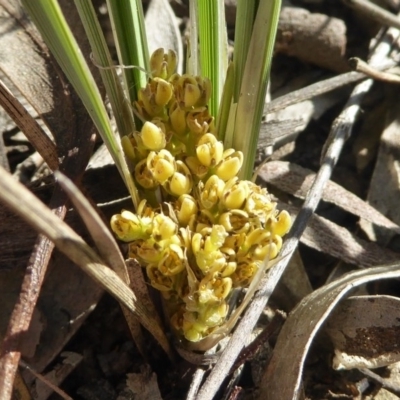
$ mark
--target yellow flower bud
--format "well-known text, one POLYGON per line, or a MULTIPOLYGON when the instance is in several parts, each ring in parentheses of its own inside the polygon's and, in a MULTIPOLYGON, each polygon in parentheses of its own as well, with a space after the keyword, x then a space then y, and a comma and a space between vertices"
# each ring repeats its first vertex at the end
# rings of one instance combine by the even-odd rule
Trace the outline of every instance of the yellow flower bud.
POLYGON ((284 236, 289 230, 291 226, 291 219, 290 215, 286 210, 282 210, 279 214, 277 218, 277 222, 273 225, 273 229, 274 235, 284 236))
POLYGON ((132 143, 128 136, 123 136, 121 139, 121 143, 124 153, 131 161, 135 160, 135 151, 132 143))
POLYGON ((191 179, 179 172, 175 172, 171 179, 166 183, 167 191, 176 196, 179 196, 183 194, 188 194, 191 190, 192 184, 191 179))
POLYGON ((148 264, 146 267, 146 272, 152 286, 158 290, 163 292, 173 290, 174 282, 174 276, 167 276, 162 273, 155 264, 148 264))
POLYGON ((218 141, 214 135, 209 132, 201 137, 197 145, 196 150, 197 157, 202 164, 207 167, 214 166, 218 164, 221 161, 223 152, 223 146, 222 142, 218 141))
POLYGON ((186 123, 189 130, 193 133, 200 136, 205 134, 208 132, 212 131, 213 123, 213 118, 209 115, 208 108, 200 111, 192 112, 187 113, 186 119, 186 123))
POLYGON ((151 233, 152 226, 150 218, 142 218, 126 210, 124 210, 119 214, 114 215, 111 219, 111 228, 120 240, 127 242, 130 242, 139 239, 143 239, 149 237, 151 233))
POLYGON ((158 264, 158 268, 161 273, 165 276, 171 276, 176 275, 181 272, 185 269, 184 258, 184 254, 181 247, 175 244, 171 244, 164 252, 164 254, 162 258, 158 264))
POLYGON ((257 246, 253 251, 249 253, 254 260, 258 260, 263 261, 266 259, 270 260, 275 259, 279 252, 279 249, 276 243, 271 241, 270 243, 264 246, 257 246))
POLYGON ((205 250, 208 251, 216 249, 218 249, 223 245, 228 234, 223 226, 215 224, 216 225, 212 225, 211 232, 207 231, 209 230, 205 231, 205 235, 209 235, 206 240, 205 243, 205 250))
POLYGON ((227 232, 233 232, 237 233, 246 232, 250 229, 249 215, 244 211, 235 209, 231 211, 221 214, 219 218, 219 224, 223 225, 227 232))
POLYGON ((167 75, 166 79, 167 79, 175 72, 177 65, 177 55, 174 50, 169 49, 165 57, 167 64, 167 75))
POLYGON ((174 86, 176 98, 180 105, 186 109, 190 109, 196 105, 201 96, 201 91, 196 80, 194 76, 187 74, 183 74, 185 75, 172 77, 170 81, 174 86))
POLYGON ((144 199, 139 203, 137 211, 137 214, 142 217, 146 217, 151 218, 152 221, 153 219, 155 214, 153 209, 149 206, 147 205, 147 201, 144 199))
POLYGON ((217 302, 219 303, 223 300, 230 294, 232 287, 232 282, 231 278, 227 277, 222 278, 215 275, 208 274, 199 284, 198 295, 199 296, 198 301, 202 304, 210 302, 217 302))
POLYGON ((184 194, 179 197, 177 204, 178 207, 177 216, 179 223, 183 226, 187 226, 191 220, 195 218, 198 211, 197 201, 191 196, 187 194, 184 194))
POLYGON ((152 235, 154 239, 158 242, 164 240, 170 239, 178 232, 178 227, 176 223, 169 217, 162 214, 157 214, 153 219, 152 231, 152 235))
POLYGON ((198 86, 190 83, 186 83, 184 87, 184 95, 183 99, 184 105, 187 108, 194 107, 200 98, 201 96, 201 92, 198 86))
POLYGON ((187 134, 188 129, 186 121, 186 116, 187 112, 179 107, 178 103, 174 102, 169 109, 170 122, 173 129, 178 136, 183 136, 186 132, 187 134))
POLYGON ((163 184, 175 173, 176 169, 176 163, 174 158, 168 150, 163 149, 158 152, 151 151, 148 156, 146 161, 146 165, 152 176, 158 183, 163 184))
POLYGON ((156 243, 152 237, 145 240, 137 240, 129 244, 129 257, 135 259, 139 258, 144 264, 153 263, 157 264, 160 260, 162 256, 163 247, 156 243))
POLYGON ((265 243, 270 240, 271 236, 270 232, 261 228, 257 228, 250 233, 246 236, 246 240, 244 246, 247 249, 252 248, 250 247, 264 243, 265 243))
POLYGON ((261 188, 253 183, 252 182, 248 182, 250 193, 244 206, 244 210, 248 212, 251 215, 257 216, 261 224, 267 224, 270 219, 274 213, 276 203, 272 202, 270 196, 265 188, 261 188))
POLYGON ((146 119, 151 119, 161 115, 163 111, 163 107, 160 106, 155 103, 154 96, 151 90, 151 86, 147 85, 145 88, 141 88, 138 92, 138 104, 141 108, 145 110, 146 114, 142 116, 146 119))
POLYGON ((186 166, 187 165, 188 166, 193 175, 194 175, 201 179, 207 174, 208 170, 209 169, 199 162, 199 160, 195 157, 190 156, 185 159, 186 166))
POLYGON ((206 326, 211 328, 214 327, 219 326, 223 324, 226 318, 229 308, 226 302, 221 302, 223 303, 207 305, 202 308, 199 313, 199 318, 206 326))
POLYGON ((154 179, 153 175, 147 167, 147 161, 146 159, 141 161, 136 165, 135 170, 135 179, 139 185, 146 189, 152 189, 158 186, 159 183, 154 179))
POLYGON ((201 234, 202 233, 195 233, 192 238, 192 250, 194 254, 198 253, 201 249, 203 244, 203 238, 201 234))
POLYGON ((242 166, 243 162, 243 153, 239 151, 234 151, 233 149, 229 149, 224 151, 222 161, 216 166, 215 172, 222 180, 227 181, 232 178, 236 176, 242 166))
POLYGON ((177 170, 168 181, 164 185, 165 189, 170 193, 175 196, 179 196, 190 193, 192 189, 193 184, 193 180, 190 172, 187 166, 181 161, 176 161, 177 170))
POLYGON ((207 181, 203 188, 203 184, 199 182, 200 196, 200 202, 202 206, 206 209, 210 209, 216 205, 217 205, 222 195, 223 190, 225 183, 216 175, 212 175, 207 181))
POLYGON ((237 267, 237 262, 233 261, 229 261, 231 262, 226 263, 225 267, 222 269, 221 274, 222 277, 227 277, 233 274, 235 271, 237 267))
POLYGON ((241 181, 236 177, 228 181, 225 185, 222 196, 222 201, 224 205, 228 210, 237 209, 241 209, 249 194, 249 189, 246 181, 241 181))
POLYGON ((201 333, 191 326, 189 329, 189 327, 184 330, 184 335, 186 340, 193 342, 197 342, 201 340, 203 337, 202 333, 201 333))
POLYGON ((237 253, 239 252, 242 247, 243 247, 246 240, 247 231, 235 234, 231 234, 225 239, 224 248, 228 248, 233 250, 237 253))
POLYGON ((201 91, 201 96, 197 103, 196 107, 205 106, 208 104, 211 94, 212 87, 211 82, 208 78, 198 77, 197 75, 196 80, 201 91))
POLYGON ((210 228, 205 228, 200 232, 194 234, 192 238, 192 249, 195 256, 198 267, 205 273, 220 271, 226 264, 226 259, 224 254, 219 249, 224 243, 225 239, 228 235, 224 228, 220 225, 214 225, 210 228))
POLYGON ((254 261, 248 258, 239 259, 237 268, 235 272, 230 276, 232 280, 234 287, 244 287, 248 286, 260 267, 261 267, 262 261, 254 261))
POLYGON ((202 250, 196 253, 196 262, 201 271, 205 274, 211 273, 213 272, 217 272, 223 269, 226 263, 225 257, 221 251, 217 250, 209 252, 202 250))
POLYGON ((205 335, 208 329, 208 326, 198 319, 198 314, 191 312, 185 312, 182 323, 182 330, 186 339, 189 341, 196 342, 200 341, 205 335))
POLYGON ((140 136, 144 145, 148 149, 157 151, 163 149, 166 145, 166 139, 165 134, 161 128, 152 122, 146 121, 143 126, 141 130, 140 136))
POLYGON ((159 48, 153 52, 150 58, 150 64, 151 72, 153 77, 158 77, 164 79, 168 79, 173 73, 176 68, 177 63, 177 59, 176 54, 173 50, 168 50, 167 54, 163 48, 159 48))
POLYGON ((163 79, 159 78, 155 78, 154 77, 153 82, 155 85, 155 103, 159 106, 166 106, 171 99, 173 94, 173 86, 168 82, 163 79))

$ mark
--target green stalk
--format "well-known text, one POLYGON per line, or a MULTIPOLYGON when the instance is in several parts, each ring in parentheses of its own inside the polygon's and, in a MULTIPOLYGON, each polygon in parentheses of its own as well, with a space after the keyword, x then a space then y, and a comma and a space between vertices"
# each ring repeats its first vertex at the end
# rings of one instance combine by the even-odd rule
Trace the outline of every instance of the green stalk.
POLYGON ((199 25, 198 16, 198 4, 197 0, 189 0, 190 31, 190 36, 188 46, 186 65, 186 73, 197 76, 200 75, 200 57, 198 43, 198 29, 199 25))
POLYGON ((127 135, 135 130, 135 126, 131 107, 126 97, 120 80, 117 74, 117 70, 111 67, 113 64, 105 38, 97 17, 96 12, 91 2, 80 0, 75 0, 76 6, 91 46, 94 62, 99 66, 99 70, 111 105, 118 129, 118 131, 121 137, 127 135))
POLYGON ((150 74, 148 49, 144 23, 144 18, 142 4, 141 0, 107 0, 113 32, 120 65, 139 67, 137 68, 127 68, 123 70, 124 79, 131 103, 137 99, 137 92, 139 88, 146 86, 147 80, 147 74, 150 74))
POLYGON ((223 142, 226 148, 231 147, 232 142, 232 138, 230 133, 234 133, 232 128, 229 132, 227 128, 229 120, 232 102, 234 87, 234 65, 232 62, 227 69, 226 78, 224 83, 223 90, 216 120, 216 132, 218 139, 223 142))
POLYGON ((106 109, 93 77, 77 43, 68 25, 56 0, 22 0, 23 5, 32 18, 43 37, 46 43, 82 101, 110 152, 120 173, 124 180, 129 190, 136 207, 138 198, 136 189, 125 161, 122 149, 119 142, 114 136, 106 109))
POLYGON ((224 83, 227 66, 227 43, 224 4, 224 0, 198 0, 198 26, 200 53, 201 76, 211 79, 213 89, 210 98, 209 107, 211 115, 216 116, 218 113, 218 109, 224 83))
POLYGON ((239 97, 243 74, 247 58, 256 12, 258 4, 258 0, 238 0, 237 4, 235 26, 234 54, 233 58, 235 73, 234 96, 234 102, 237 103, 239 97))
POLYGON ((255 20, 247 58, 242 80, 240 94, 237 107, 233 140, 233 147, 237 150, 243 151, 244 157, 244 162, 241 170, 239 174, 239 179, 250 179, 252 175, 259 133, 263 111, 272 58, 275 39, 281 4, 281 0, 260 0, 255 20))

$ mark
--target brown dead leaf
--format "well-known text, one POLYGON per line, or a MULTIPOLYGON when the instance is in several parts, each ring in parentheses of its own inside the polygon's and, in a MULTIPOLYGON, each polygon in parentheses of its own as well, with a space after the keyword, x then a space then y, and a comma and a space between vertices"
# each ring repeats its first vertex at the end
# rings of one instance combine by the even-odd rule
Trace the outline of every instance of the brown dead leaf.
POLYGON ((127 374, 127 379, 126 383, 128 388, 133 392, 133 394, 142 400, 162 400, 161 394, 158 386, 156 373, 154 373, 148 365, 143 365, 141 368, 141 372, 136 374, 127 374))
POLYGON ((295 57, 310 63, 339 72, 347 71, 349 68, 344 57, 344 53, 346 45, 346 26, 342 20, 325 15, 316 13, 311 13, 305 9, 297 7, 283 7, 281 13, 279 22, 277 35, 276 50, 295 57))
POLYGON ((377 152, 379 148, 379 143, 384 125, 388 107, 390 107, 390 102, 386 101, 375 106, 372 112, 366 113, 358 136, 357 136, 352 150, 354 155, 356 158, 356 164, 358 171, 362 171, 373 162, 375 162, 377 152))
POLYGON ((304 267, 302 258, 298 250, 296 250, 293 255, 275 290, 273 295, 274 303, 278 304, 280 308, 286 311, 290 311, 303 298, 313 290, 306 271, 304 267))
POLYGON ((356 296, 348 298, 339 305, 328 319, 326 329, 335 347, 335 356, 333 360, 333 368, 338 369, 367 368, 376 368, 389 365, 400 361, 400 350, 398 344, 398 340, 400 336, 400 299, 392 296, 377 295, 375 296, 356 296))
POLYGON ((335 281, 316 290, 302 300, 289 316, 280 333, 270 362, 261 382, 259 399, 278 400, 294 400, 299 398, 301 390, 301 380, 306 356, 314 338, 324 322, 339 302, 343 298, 356 287, 375 280, 400 278, 400 264, 396 263, 350 273, 335 281))
MULTIPOLYGON (((392 105, 387 111, 386 119, 387 123, 383 131, 380 143, 378 155, 368 193, 367 199, 370 204, 382 213, 386 215, 396 223, 400 223, 400 210, 399 206, 400 190, 400 164, 399 160, 400 150, 400 126, 399 107, 397 101, 392 101, 392 105)), ((362 228, 369 238, 383 244, 387 244, 397 231, 388 232, 377 227, 372 226, 370 220, 364 217, 360 224, 362 228)))
MULTIPOLYGON (((315 178, 315 173, 307 169, 295 164, 282 161, 272 161, 265 164, 259 171, 259 176, 267 182, 285 192, 296 196, 304 199, 315 178)), ((400 233, 400 226, 390 220, 375 208, 341 186, 329 180, 323 191, 322 199, 333 204, 353 214, 369 221, 374 224, 396 233, 400 233)))
MULTIPOLYGON (((359 238, 341 226, 314 213, 300 240, 304 244, 321 252, 328 254, 345 262, 363 267, 375 266, 384 263, 394 262, 399 259, 399 254, 391 251, 378 245, 359 238)), ((293 215, 297 214, 295 207, 286 204, 279 207, 282 209, 286 209, 293 215)))

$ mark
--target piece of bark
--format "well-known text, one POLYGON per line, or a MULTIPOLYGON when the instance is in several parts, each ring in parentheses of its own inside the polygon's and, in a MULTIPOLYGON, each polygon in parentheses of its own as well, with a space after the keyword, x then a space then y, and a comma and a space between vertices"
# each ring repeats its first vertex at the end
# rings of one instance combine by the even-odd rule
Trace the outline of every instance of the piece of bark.
MULTIPOLYGON (((259 176, 268 183, 287 193, 294 195, 301 198, 305 198, 315 178, 315 174, 310 170, 295 164, 282 161, 274 161, 264 164, 259 172, 259 176)), ((341 186, 330 180, 324 189, 322 196, 323 200, 331 203, 355 215, 368 221, 390 233, 395 234, 400 234, 400 228, 398 224, 393 222, 375 208, 341 186)))
POLYGON ((296 57, 306 62, 337 72, 342 72, 350 70, 344 57, 346 45, 346 27, 343 21, 339 19, 325 15, 316 13, 311 13, 305 9, 294 7, 283 7, 280 16, 278 27, 275 49, 280 52, 290 56, 296 57))

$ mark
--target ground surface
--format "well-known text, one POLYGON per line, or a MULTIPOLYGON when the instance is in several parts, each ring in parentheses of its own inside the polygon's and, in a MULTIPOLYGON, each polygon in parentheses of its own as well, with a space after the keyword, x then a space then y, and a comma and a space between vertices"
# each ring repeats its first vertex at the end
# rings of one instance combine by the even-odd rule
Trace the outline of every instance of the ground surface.
MULTIPOLYGON (((276 310, 290 312, 301 299, 347 272, 364 269, 398 260, 399 248, 399 147, 400 110, 398 104, 398 85, 377 81, 361 102, 361 111, 330 179, 340 186, 331 187, 330 195, 325 193, 316 212, 320 218, 310 223, 290 264, 289 271, 277 287, 259 324, 261 329, 266 326, 276 310), (366 200, 383 214, 376 213, 367 206, 366 200)), ((181 358, 174 364, 169 361, 152 337, 144 332, 148 360, 143 359, 132 340, 119 304, 55 250, 28 334, 23 345, 22 358, 37 371, 56 379, 56 384, 74 399, 94 400, 123 399, 185 399, 196 367, 181 358)), ((340 310, 327 323, 328 330, 318 329, 305 361, 301 392, 302 398, 325 399, 398 398, 400 391, 397 349, 399 334, 398 280, 383 280, 379 278, 367 285, 353 284, 359 289, 351 294, 374 296, 374 306, 361 307, 349 326, 341 322, 344 314, 353 315, 355 305, 340 310), (378 353, 387 360, 372 378, 358 365, 343 371, 334 371, 332 363, 335 348, 366 357, 366 369, 378 353), (335 340, 339 330, 346 337, 356 338, 352 350, 335 340), (382 295, 390 295, 393 302, 388 305, 382 295), (364 337, 357 336, 362 329, 364 337)), ((271 77, 271 98, 274 99, 317 82, 348 72, 347 57, 367 58, 370 40, 379 32, 380 24, 337 0, 315 1, 299 0, 283 7, 271 77)), ((332 125, 343 109, 355 84, 351 84, 269 114, 266 119, 259 148, 259 162, 269 155, 269 162, 261 171, 259 180, 282 202, 291 206, 296 215, 307 191, 301 184, 310 173, 318 171, 332 125)), ((0 315, 0 333, 4 335, 36 237, 35 233, 1 205, 0 248, 0 296, 4 310, 0 315)), ((59 199, 52 194, 54 183, 45 166, 33 156, 34 149, 11 120, 3 114, 0 141, 0 161, 45 202, 55 208, 59 199)), ((127 194, 114 167, 104 162, 83 174, 82 185, 106 218, 130 204, 125 200, 127 194)), ((225 393, 226 379, 216 398, 258 399, 260 382, 279 336, 276 331, 251 360, 247 361, 232 384, 234 391, 225 393)), ((36 399, 61 398, 24 371, 23 376, 36 399)), ((171 1, 183 36, 187 35, 188 3, 171 1)), ((87 240, 91 239, 76 214, 71 210, 65 219, 87 240)), ((234 2, 227 2, 227 16, 230 39, 234 39, 235 11, 234 2)), ((106 33, 110 34, 103 2, 97 1, 106 33)), ((84 165, 92 151, 91 145, 82 146, 83 155, 78 162, 84 165)), ((92 128, 89 124, 77 127, 77 134, 85 130, 88 144, 92 128)), ((378 1, 393 12, 398 1, 378 1)), ((283 376, 276 374, 277 387, 289 385, 283 376)), ((304 350, 293 335, 292 352, 304 350)), ((293 353, 286 352, 276 357, 290 361, 293 353)), ((79 176, 84 170, 77 165, 70 175, 79 176)), ((74 125, 65 114, 64 127, 74 125)), ((12 83, 17 78, 6 73, 12 83)), ((7 71, 3 61, 0 68, 7 71)))

